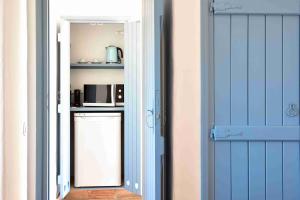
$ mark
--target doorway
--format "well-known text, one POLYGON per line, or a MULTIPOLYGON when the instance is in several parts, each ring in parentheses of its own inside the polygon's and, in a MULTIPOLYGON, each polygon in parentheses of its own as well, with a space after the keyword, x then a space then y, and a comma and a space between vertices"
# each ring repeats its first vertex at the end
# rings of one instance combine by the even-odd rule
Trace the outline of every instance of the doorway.
MULTIPOLYGON (((57 184, 60 198, 66 198, 72 186, 86 189, 108 187, 122 188, 141 196, 142 178, 141 174, 142 158, 141 148, 142 140, 142 86, 142 72, 140 56, 141 52, 140 41, 140 23, 115 20, 80 20, 72 18, 62 20, 58 37, 59 41, 60 63, 58 72, 59 76, 58 92, 59 96, 58 103, 58 131, 57 140, 58 152, 56 161, 57 165, 57 184)), ((98 193, 104 191, 99 189, 98 193)))
MULTIPOLYGON (((129 152, 135 153, 139 152, 141 155, 136 158, 143 158, 139 162, 133 155, 128 164, 132 167, 134 163, 142 163, 142 168, 131 167, 129 172, 135 171, 129 175, 130 178, 128 183, 125 175, 124 184, 127 190, 136 192, 137 190, 141 191, 144 199, 161 199, 161 195, 162 177, 160 172, 162 168, 163 142, 160 132, 160 96, 159 84, 153 85, 159 76, 160 66, 160 54, 153 54, 154 51, 159 52, 160 47, 161 25, 160 21, 162 14, 162 2, 148 1, 145 8, 149 8, 148 12, 155 16, 155 20, 150 16, 143 25, 143 37, 139 38, 143 40, 143 57, 144 70, 143 77, 143 85, 139 85, 144 89, 142 96, 147 103, 142 104, 141 111, 143 115, 140 122, 142 130, 146 129, 145 136, 141 145, 134 146, 134 141, 128 146, 129 152), (135 180, 139 179, 138 176, 143 177, 142 182, 136 184, 135 180), (133 150, 140 147, 140 151, 133 150), (152 63, 158 63, 155 67, 152 63), (136 169, 140 169, 139 174, 136 169)), ((60 184, 66 187, 67 192, 70 188, 71 184, 68 177, 65 179, 56 176, 57 169, 56 154, 50 153, 56 151, 57 131, 57 110, 63 111, 61 106, 57 107, 57 86, 52 82, 56 82, 57 63, 50 59, 49 55, 57 54, 53 50, 53 44, 49 38, 57 38, 57 35, 49 35, 49 27, 48 4, 48 0, 42 0, 38 2, 37 16, 38 28, 38 53, 42 55, 37 58, 38 65, 37 74, 41 79, 37 85, 38 97, 37 111, 41 117, 37 117, 38 130, 37 143, 37 199, 54 199, 57 195, 57 183, 62 181, 66 184, 60 184)), ((85 20, 92 22, 110 23, 115 22, 127 24, 128 31, 134 33, 136 29, 131 20, 127 17, 98 17, 90 18, 80 17, 75 22, 80 23, 85 20)), ((133 107, 130 110, 132 115, 138 110, 133 107)), ((70 101, 65 101, 66 108, 70 108, 70 101)), ((70 84, 65 89, 69 95, 70 84)), ((130 80, 132 84, 137 83, 137 80, 130 80)), ((124 174, 128 173, 125 168, 124 174)), ((64 46, 68 49, 70 45, 64 46)), ((51 23, 53 28, 53 18, 51 23)), ((126 138, 129 140, 136 138, 126 138)), ((131 43, 128 46, 135 44, 131 43)))

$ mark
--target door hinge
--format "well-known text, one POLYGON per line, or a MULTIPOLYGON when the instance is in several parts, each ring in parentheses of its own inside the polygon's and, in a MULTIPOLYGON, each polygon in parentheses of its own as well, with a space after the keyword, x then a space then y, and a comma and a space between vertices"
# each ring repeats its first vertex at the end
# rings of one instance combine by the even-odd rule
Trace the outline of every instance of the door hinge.
POLYGON ((215 128, 212 128, 210 134, 210 138, 211 140, 215 140, 215 128))
POLYGON ((58 33, 57 36, 57 41, 60 42, 62 41, 62 38, 61 33, 58 33))
POLYGON ((135 189, 138 190, 139 188, 139 184, 137 183, 135 183, 135 189))
POLYGON ((130 181, 128 179, 126 182, 127 187, 128 186, 130 186, 130 181))
POLYGON ((61 108, 61 104, 58 104, 57 109, 58 113, 61 113, 62 109, 61 108))
POLYGON ((61 175, 58 175, 57 178, 57 182, 59 186, 61 183, 61 175))
POLYGON ((231 2, 227 2, 223 1, 224 2, 210 2, 209 8, 210 12, 219 12, 231 10, 236 9, 242 9, 242 6, 236 3, 231 2))
POLYGON ((164 22, 164 15, 160 15, 160 30, 162 31, 163 30, 164 22))

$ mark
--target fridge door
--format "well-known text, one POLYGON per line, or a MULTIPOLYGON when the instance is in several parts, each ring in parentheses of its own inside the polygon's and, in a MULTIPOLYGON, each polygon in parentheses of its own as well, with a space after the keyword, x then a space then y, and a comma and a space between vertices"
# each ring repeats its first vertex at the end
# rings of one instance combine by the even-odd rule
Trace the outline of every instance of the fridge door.
POLYGON ((74 182, 75 187, 86 187, 109 186, 121 186, 122 182, 121 181, 121 113, 79 113, 74 115, 75 125, 75 184, 74 182))

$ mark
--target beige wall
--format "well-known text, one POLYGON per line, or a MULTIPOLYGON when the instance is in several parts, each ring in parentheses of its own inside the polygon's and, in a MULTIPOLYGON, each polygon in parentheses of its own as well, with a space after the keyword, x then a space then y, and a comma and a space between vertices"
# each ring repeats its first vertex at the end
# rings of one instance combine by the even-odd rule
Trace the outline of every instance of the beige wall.
POLYGON ((200 199, 200 113, 200 0, 191 0, 187 1, 179 0, 173 0, 173 51, 174 75, 173 86, 174 90, 173 101, 173 133, 172 131, 173 142, 173 200, 196 200, 200 199))
POLYGON ((0 0, 0 200, 3 200, 3 154, 4 146, 3 139, 4 141, 3 135, 4 131, 3 120, 4 120, 3 115, 3 107, 4 109, 3 102, 3 68, 4 64, 3 57, 3 17, 4 19, 3 10, 3 0, 0 0))
POLYGON ((36 136, 36 92, 35 88, 36 84, 36 51, 35 53, 36 47, 36 31, 35 24, 36 26, 35 4, 36 0, 28 0, 28 58, 28 98, 29 105, 28 110, 28 181, 27 179, 28 187, 28 195, 27 193, 28 200, 35 200, 35 185, 36 175, 35 177, 36 171, 36 136))
MULTIPOLYGON (((1 144, 0 155, 0 174, 1 178, 0 187, 0 199, 33 199, 34 192, 30 191, 35 187, 27 187, 27 180, 30 184, 35 179, 34 164, 27 166, 27 136, 25 131, 27 122, 27 71, 27 32, 26 30, 28 22, 32 34, 28 37, 30 42, 35 40, 32 19, 35 12, 34 4, 35 0, 29 0, 28 9, 25 1, 12 0, 8 1, 2 0, 0 2, 1 15, 0 20, 0 65, 1 69, 0 74, 1 77, 0 90, 5 92, 0 94, 0 133, 1 143, 3 140, 5 145, 1 144), (26 22, 26 14, 29 13, 29 20, 26 22), (27 172, 32 172, 33 176, 28 175, 27 179, 27 172), (3 44, 2 36, 5 39, 3 44), (2 10, 4 5, 5 11, 2 10), (2 107, 4 102, 5 108, 2 107), (4 164, 2 161, 4 156, 4 164), (3 83, 5 87, 3 90, 3 83), (5 118, 3 118, 3 111, 5 118), (3 119, 5 127, 3 126, 3 119), (2 48, 4 46, 4 52, 2 48), (3 65, 5 68, 3 71, 3 65), (3 127, 5 128, 3 133, 3 127)), ((35 154, 29 143, 29 160, 34 159, 35 154)), ((34 74, 28 73, 30 82, 35 81, 34 74)), ((34 97, 32 91, 29 96, 34 97)), ((34 108, 35 102, 30 105, 34 108)), ((32 133, 29 137, 35 135, 35 132, 32 133)), ((29 63, 35 59, 30 59, 29 63)), ((28 132, 32 132, 30 127, 28 132)), ((31 124, 33 128, 36 125, 31 124)))
MULTIPOLYGON (((76 63, 82 58, 88 61, 92 61, 93 59, 97 59, 105 64, 106 58, 106 52, 105 47, 110 45, 114 45, 123 49, 124 51, 124 24, 104 24, 99 26, 95 25, 87 24, 71 24, 71 63, 76 63)), ((124 70, 120 69, 105 69, 101 70, 97 69, 98 70, 71 70, 71 90, 78 89, 83 90, 83 84, 120 84, 124 82, 124 70)))
POLYGON ((27 135, 26 131, 27 121, 27 15, 27 1, 21 0, 6 0, 4 3, 4 88, 4 117, 4 183, 4 199, 10 199, 23 200, 27 199, 27 135))
POLYGON ((84 86, 84 84, 124 84, 124 70, 122 69, 113 69, 109 70, 105 69, 91 69, 87 70, 81 69, 80 70, 76 69, 77 70, 71 70, 71 90, 80 89, 82 93, 83 92, 84 86))
POLYGON ((71 25, 71 63, 77 63, 81 57, 89 61, 96 59, 101 60, 99 61, 106 62, 106 51, 105 47, 112 45, 122 48, 124 51, 124 24, 112 24, 94 25, 88 24, 76 23, 71 25))

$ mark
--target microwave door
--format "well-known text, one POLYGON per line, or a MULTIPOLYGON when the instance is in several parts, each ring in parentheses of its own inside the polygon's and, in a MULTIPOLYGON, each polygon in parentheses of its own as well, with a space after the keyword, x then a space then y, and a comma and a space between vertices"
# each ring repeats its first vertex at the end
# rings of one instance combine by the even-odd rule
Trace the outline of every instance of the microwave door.
POLYGON ((114 88, 113 85, 85 85, 85 92, 84 96, 85 96, 84 106, 97 106, 101 107, 102 106, 106 107, 111 106, 115 106, 114 99, 114 91, 113 93, 114 88))

